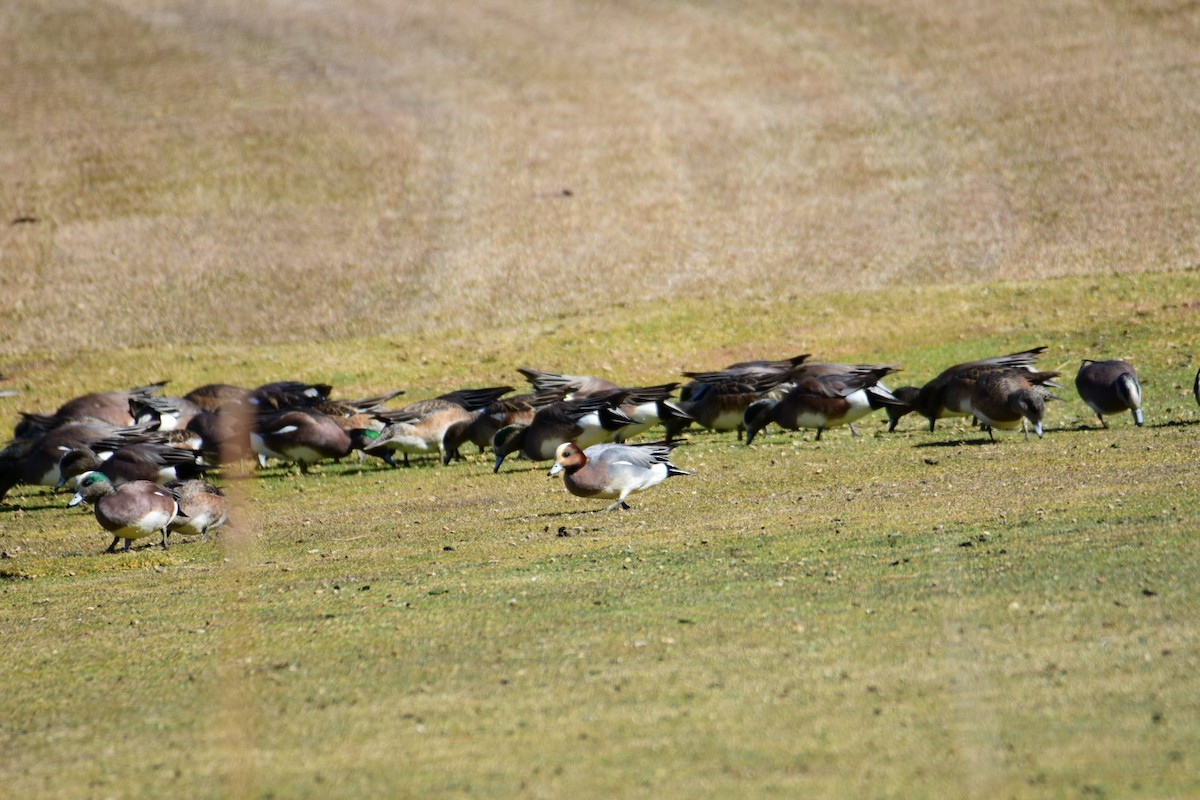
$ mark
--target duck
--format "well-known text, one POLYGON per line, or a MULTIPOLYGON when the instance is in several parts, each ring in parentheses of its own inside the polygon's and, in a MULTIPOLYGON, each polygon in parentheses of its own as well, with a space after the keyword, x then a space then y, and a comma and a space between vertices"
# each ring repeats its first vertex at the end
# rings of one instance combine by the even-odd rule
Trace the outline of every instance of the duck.
POLYGON ((670 428, 678 428, 694 421, 691 415, 680 407, 672 396, 680 384, 672 382, 653 386, 631 387, 616 390, 625 393, 625 398, 618 407, 635 422, 619 429, 614 435, 615 441, 622 442, 639 435, 660 424, 670 428))
POLYGON ((461 459, 460 448, 464 443, 471 442, 482 452, 491 445, 496 433, 508 425, 528 425, 539 409, 563 399, 562 390, 545 390, 537 392, 498 398, 473 414, 470 418, 457 421, 448 426, 443 435, 441 450, 444 464, 449 464, 451 459, 461 459))
POLYGON ((21 412, 21 419, 14 428, 14 439, 36 439, 64 424, 79 422, 107 425, 111 427, 133 427, 137 422, 130 406, 131 402, 148 401, 167 384, 163 382, 122 390, 90 393, 76 397, 64 403, 52 414, 21 412))
POLYGON ((135 480, 147 480, 161 484, 174 480, 198 477, 210 468, 197 453, 157 443, 139 442, 124 444, 118 442, 116 446, 101 447, 102 442, 94 446, 82 445, 72 448, 63 454, 59 462, 59 479, 56 486, 61 487, 84 473, 95 471, 103 473, 116 486, 135 480))
POLYGON ((1055 371, 1031 372, 1025 369, 1006 368, 990 370, 977 378, 972 388, 970 401, 973 416, 987 429, 990 440, 995 441, 993 428, 1013 429, 1020 427, 1028 441, 1030 423, 1040 439, 1043 435, 1043 423, 1045 411, 1045 401, 1059 399, 1046 387, 1059 385, 1052 381, 1061 374, 1055 371))
POLYGON ((929 422, 929 431, 934 431, 937 419, 952 416, 972 416, 971 403, 972 387, 977 379, 991 370, 1016 369, 1033 372, 1036 358, 1046 351, 1047 346, 1039 346, 1024 351, 957 364, 947 368, 917 390, 914 397, 911 388, 901 386, 899 397, 914 398, 910 404, 912 409, 924 416, 929 422))
POLYGON ((863 371, 840 373, 826 373, 819 371, 789 382, 789 387, 781 397, 767 397, 754 401, 745 410, 743 423, 746 430, 746 446, 750 445, 759 431, 772 422, 786 429, 816 428, 818 442, 826 428, 849 424, 853 436, 859 435, 852 424, 876 408, 901 403, 887 389, 878 385, 881 378, 896 371, 895 367, 887 365, 863 371))
POLYGON ((347 431, 329 416, 311 408, 291 408, 257 415, 255 419, 254 428, 249 437, 252 450, 257 454, 260 466, 265 467, 268 458, 276 458, 297 463, 306 475, 310 466, 321 461, 344 458, 355 449, 365 449, 370 446, 370 438, 377 433, 373 431, 347 431))
POLYGON ((173 494, 164 487, 149 481, 133 481, 116 487, 103 473, 89 472, 80 476, 77 491, 67 505, 73 507, 85 502, 92 505, 95 517, 105 531, 113 534, 113 540, 105 552, 113 553, 119 541, 124 540, 124 550, 128 551, 133 540, 160 533, 163 548, 168 548, 167 535, 168 527, 179 517, 179 505, 173 494))
POLYGON ((444 434, 452 424, 473 419, 476 412, 512 390, 510 386, 459 390, 407 405, 397 410, 376 414, 386 425, 363 450, 367 453, 377 455, 392 466, 396 466, 392 456, 396 453, 403 454, 405 466, 409 465, 409 454, 416 455, 438 453, 442 460, 446 460, 444 434))
POLYGON ((1125 360, 1110 360, 1100 361, 1084 359, 1075 379, 1076 389, 1084 403, 1095 412, 1103 427, 1109 427, 1104 415, 1130 410, 1136 426, 1144 425, 1144 416, 1141 406, 1142 399, 1140 386, 1135 369, 1125 360))
POLYGON ((20 484, 57 487, 61 476, 59 464, 64 454, 74 448, 125 437, 135 437, 141 433, 140 429, 133 427, 116 427, 107 423, 93 422, 66 422, 33 439, 17 439, 0 452, 0 501, 4 498, 11 489, 20 484))
POLYGON ((611 440, 615 433, 623 427, 635 423, 619 407, 624 398, 620 391, 611 395, 599 395, 576 400, 559 401, 539 409, 528 424, 512 424, 500 429, 493 438, 493 450, 495 454, 494 473, 498 473, 501 465, 507 456, 516 452, 533 461, 546 461, 554 458, 558 445, 572 440, 583 447, 611 440))
POLYGON ((228 520, 228 500, 217 486, 201 478, 167 483, 164 487, 172 493, 179 507, 180 513, 167 527, 167 539, 173 532, 186 536, 201 536, 207 539, 208 533, 224 525, 228 520))
POLYGON ((1193 387, 1193 394, 1198 404, 1200 404, 1200 370, 1198 370, 1194 380, 1193 387))
POLYGON ((517 370, 525 376, 536 392, 558 391, 563 393, 563 400, 578 400, 591 397, 609 397, 622 392, 624 398, 620 404, 621 410, 635 422, 614 433, 615 439, 621 442, 644 432, 655 425, 671 420, 679 422, 691 421, 690 417, 671 401, 672 395, 678 387, 678 382, 652 386, 632 387, 623 387, 611 381, 593 376, 567 375, 522 367, 517 370))
POLYGON ((751 378, 731 378, 717 372, 703 377, 694 377, 693 382, 685 386, 687 399, 680 399, 674 403, 687 417, 665 420, 666 440, 671 441, 683 432, 693 421, 706 429, 717 432, 736 431, 738 440, 742 439, 745 430, 744 417, 747 407, 754 402, 763 398, 787 379, 786 372, 751 378))
POLYGON ((626 499, 630 494, 647 490, 670 477, 692 474, 673 465, 669 458, 675 443, 660 442, 635 444, 601 443, 583 449, 575 442, 564 442, 555 449, 555 463, 548 473, 551 477, 564 473, 564 485, 572 495, 587 498, 616 499, 604 511, 610 512, 619 507, 629 509, 626 499))
POLYGON ((251 405, 261 411, 280 410, 310 406, 318 402, 330 399, 334 387, 328 384, 315 384, 292 380, 282 380, 261 385, 252 390, 246 400, 251 405))

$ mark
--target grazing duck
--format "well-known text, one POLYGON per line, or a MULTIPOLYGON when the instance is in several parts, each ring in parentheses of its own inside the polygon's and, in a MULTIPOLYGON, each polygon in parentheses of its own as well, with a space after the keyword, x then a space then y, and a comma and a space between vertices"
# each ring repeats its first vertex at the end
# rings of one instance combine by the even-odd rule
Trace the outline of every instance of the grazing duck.
POLYGON ((118 428, 105 423, 81 422, 67 422, 34 439, 17 439, 0 453, 0 501, 14 486, 21 484, 57 487, 61 476, 59 464, 64 454, 72 449, 119 437, 139 435, 140 430, 135 428, 118 428))
POLYGON ((623 426, 613 435, 616 441, 621 442, 645 432, 656 425, 662 424, 666 428, 685 426, 693 421, 692 417, 678 405, 672 396, 678 386, 677 382, 653 386, 643 387, 631 387, 618 390, 626 395, 619 408, 635 422, 631 425, 623 426))
POLYGON ((53 416, 62 421, 101 421, 115 426, 122 427, 134 425, 136 421, 130 410, 130 401, 148 401, 168 383, 164 381, 127 390, 92 393, 77 397, 61 405, 53 416))
POLYGON ((377 412, 376 416, 387 424, 363 451, 371 454, 378 455, 391 465, 396 466, 392 458, 393 453, 402 453, 407 467, 410 454, 420 455, 438 453, 445 462, 444 434, 452 424, 473 419, 476 412, 513 390, 508 386, 458 390, 430 399, 410 404, 394 411, 377 412))
POLYGON ((994 441, 993 428, 1013 429, 1020 427, 1028 441, 1027 421, 1032 426, 1039 438, 1043 436, 1043 424, 1045 409, 1045 401, 1059 399, 1050 392, 1047 386, 1058 386, 1052 381, 1060 372, 1033 372, 1023 369, 1002 369, 989 371, 975 379, 971 394, 971 412, 988 431, 990 440, 994 441))
POLYGON ((228 519, 228 501, 219 488, 206 481, 197 479, 168 483, 165 488, 169 489, 178 503, 180 514, 168 527, 167 539, 172 532, 187 536, 202 536, 206 538, 209 532, 225 524, 228 519))
POLYGON ((902 418, 915 410, 921 388, 913 386, 901 386, 891 391, 893 395, 900 403, 885 406, 885 408, 889 421, 887 429, 889 433, 893 432, 902 418))
POLYGON ((578 400, 590 397, 609 397, 622 392, 625 399, 620 404, 621 410, 635 422, 614 433, 619 442, 633 437, 660 423, 673 419, 685 424, 692 419, 671 401, 671 396, 679 384, 674 383, 643 387, 622 387, 610 381, 592 376, 574 376, 519 367, 519 372, 524 375, 537 392, 558 391, 563 393, 563 400, 578 400))
MULTIPOLYGON (((975 381, 984 374, 999 369, 1017 369, 1033 372, 1036 358, 1046 350, 1047 346, 1040 346, 1025 351, 958 364, 944 370, 920 388, 912 405, 913 409, 928 419, 930 432, 934 430, 937 419, 951 416, 971 416, 971 394, 975 381)), ((912 396, 908 388, 903 390, 903 396, 912 396)))
POLYGON ((555 464, 548 472, 551 477, 563 471, 565 486, 572 495, 588 498, 616 499, 604 511, 612 511, 618 507, 629 508, 625 500, 632 493, 647 490, 672 476, 692 474, 674 466, 670 461, 670 452, 675 445, 663 442, 640 444, 603 443, 584 448, 573 442, 566 442, 556 447, 555 464))
POLYGON ((878 407, 901 402, 877 384, 881 378, 896 371, 893 366, 882 366, 863 372, 823 374, 813 374, 792 382, 789 389, 779 398, 770 397, 756 400, 747 407, 744 413, 744 425, 746 429, 746 444, 750 445, 758 432, 772 422, 786 429, 816 428, 818 442, 825 429, 843 424, 850 425, 852 434, 858 436, 852 423, 878 407))
POLYGON ((59 462, 59 488, 86 472, 101 472, 116 486, 136 480, 144 480, 160 483, 197 477, 209 469, 195 451, 183 450, 168 445, 144 442, 117 445, 108 449, 81 445, 65 452, 59 462))
POLYGON ((310 465, 324 460, 339 459, 349 455, 355 449, 369 446, 368 431, 347 431, 329 416, 313 409, 302 408, 284 410, 258 415, 255 419, 255 430, 250 434, 251 448, 258 455, 260 466, 265 466, 268 458, 277 458, 298 463, 302 473, 307 473, 310 465))
POLYGON ((671 419, 664 422, 668 442, 680 434, 693 420, 704 428, 719 432, 736 431, 740 441, 744 430, 744 415, 748 406, 779 386, 787 377, 786 373, 778 373, 756 378, 737 379, 725 378, 720 376, 696 378, 684 388, 688 389, 687 398, 679 400, 674 403, 690 419, 671 419))
POLYGON ((66 402, 51 415, 21 412, 21 419, 14 428, 14 439, 36 439, 67 423, 82 422, 107 425, 111 427, 130 427, 136 424, 135 416, 131 411, 131 402, 147 401, 164 386, 164 382, 128 390, 92 393, 80 396, 66 402))
POLYGON ((528 425, 515 424, 506 426, 497 432, 493 440, 493 449, 495 456, 494 472, 498 472, 507 455, 517 452, 534 462, 553 459, 558 446, 564 442, 573 441, 584 447, 610 440, 618 429, 634 423, 619 407, 623 399, 621 392, 610 395, 594 396, 572 401, 562 401, 540 408, 528 425))
POLYGON ((115 487, 103 473, 91 472, 80 476, 78 490, 67 505, 75 506, 85 501, 92 505, 96 519, 104 530, 114 535, 113 540, 105 552, 113 553, 119 540, 125 540, 124 550, 128 551, 133 540, 160 532, 162 547, 168 547, 167 530, 179 513, 179 505, 172 493, 163 487, 148 481, 135 481, 115 487))
POLYGON ((463 443, 471 442, 482 452, 491 445, 497 432, 508 425, 528 425, 539 409, 564 399, 560 390, 547 390, 541 392, 498 398, 469 418, 452 423, 445 431, 442 442, 443 464, 448 464, 453 459, 461 458, 459 450, 463 443))
POLYGON ((1083 402, 1096 413, 1103 427, 1109 427, 1103 416, 1127 410, 1131 412, 1136 425, 1141 426, 1145 423, 1141 405, 1141 390, 1135 369, 1124 360, 1097 361, 1084 359, 1075 379, 1076 388, 1083 402))

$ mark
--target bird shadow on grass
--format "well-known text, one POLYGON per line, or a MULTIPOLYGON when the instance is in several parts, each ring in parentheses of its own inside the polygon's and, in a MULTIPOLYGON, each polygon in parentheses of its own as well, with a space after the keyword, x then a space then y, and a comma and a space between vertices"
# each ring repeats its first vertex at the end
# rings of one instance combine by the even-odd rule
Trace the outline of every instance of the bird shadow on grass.
POLYGON ((43 511, 53 509, 67 509, 69 496, 63 494, 60 502, 54 502, 56 495, 36 495, 28 499, 35 501, 35 504, 19 503, 15 501, 0 501, 0 514, 7 513, 43 511))

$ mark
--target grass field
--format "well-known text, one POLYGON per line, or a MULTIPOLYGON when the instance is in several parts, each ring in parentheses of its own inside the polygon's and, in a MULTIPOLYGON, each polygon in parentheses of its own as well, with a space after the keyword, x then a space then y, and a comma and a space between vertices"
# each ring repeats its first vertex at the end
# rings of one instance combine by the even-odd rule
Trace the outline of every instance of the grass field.
POLYGON ((0 6, 0 319, 2 425, 81 393, 170 379, 173 392, 211 381, 321 380, 350 397, 405 387, 413 400, 464 386, 517 382, 525 365, 651 384, 743 359, 811 352, 825 360, 901 363, 895 384, 921 383, 954 362, 1047 344, 1043 365, 1065 374, 1042 441, 945 422, 932 434, 910 417, 890 436, 879 417, 822 437, 773 431, 748 448, 728 436, 694 431, 674 461, 691 472, 633 500, 632 511, 600 515, 529 461, 509 463, 495 476, 488 458, 394 470, 355 461, 226 479, 237 519, 219 538, 108 556, 93 519, 46 490, 21 486, 0 505, 0 753, 3 794, 18 797, 1135 797, 1200 797, 1200 472, 1196 457, 1200 274, 1198 10, 1187 3, 442 3, 15 2, 0 6), (1127 357, 1141 373, 1148 425, 1117 417, 1102 431, 1069 384, 1083 357, 1127 357))

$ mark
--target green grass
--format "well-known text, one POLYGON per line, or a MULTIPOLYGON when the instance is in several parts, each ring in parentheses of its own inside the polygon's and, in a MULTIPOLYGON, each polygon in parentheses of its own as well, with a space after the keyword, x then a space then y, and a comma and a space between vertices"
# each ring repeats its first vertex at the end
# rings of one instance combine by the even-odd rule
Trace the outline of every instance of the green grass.
MULTIPOLYGON (((1094 311, 1069 322, 1054 313, 1088 291, 1093 279, 825 296, 828 311, 793 337, 786 306, 765 302, 622 308, 573 321, 569 337, 549 321, 520 347, 463 330, 413 349, 430 357, 389 365, 393 341, 373 339, 226 352, 167 348, 123 352, 117 362, 84 353, 27 366, 30 386, 54 386, 41 408, 84 388, 168 377, 181 388, 218 377, 330 379, 351 394, 405 385, 413 396, 514 378, 518 363, 604 372, 647 383, 748 355, 812 350, 822 357, 901 361, 916 384, 952 360, 1051 343, 1045 362, 1066 370, 1065 402, 1052 404, 1043 441, 1002 432, 996 445, 961 422, 942 422, 933 435, 909 417, 892 436, 872 417, 857 440, 842 428, 822 438, 774 431, 748 449, 728 435, 694 432, 674 460, 692 472, 636 499, 629 513, 593 514, 602 504, 571 497, 541 466, 518 461, 492 475, 488 458, 390 471, 371 462, 321 466, 308 477, 282 467, 226 486, 238 501, 238 527, 215 540, 107 556, 93 520, 41 489, 18 489, 0 514, 5 660, 4 768, 10 791, 49 797, 85 794, 232 796, 721 796, 744 791, 760 796, 1189 796, 1197 791, 1197 585, 1200 478, 1192 451, 1200 412, 1189 393, 1195 313, 1174 298, 1196 296, 1196 273, 1167 273, 1126 280, 1091 295, 1094 311), (1148 426, 1117 417, 1102 431, 1068 385, 1078 358, 1102 352, 1131 358, 1143 375, 1148 426), (946 318, 902 314, 917 299, 949 308, 946 318), (741 344, 697 348, 716 330, 741 344), (981 320, 970 336, 959 335, 963 319, 981 320)), ((4 400, 7 408, 28 407, 30 395, 4 400)))

